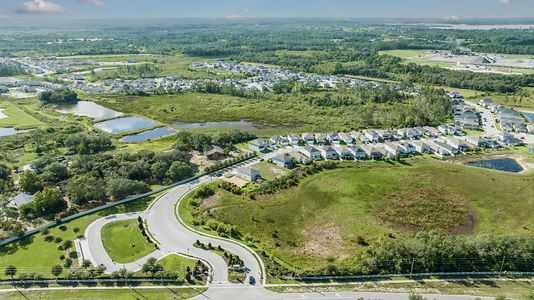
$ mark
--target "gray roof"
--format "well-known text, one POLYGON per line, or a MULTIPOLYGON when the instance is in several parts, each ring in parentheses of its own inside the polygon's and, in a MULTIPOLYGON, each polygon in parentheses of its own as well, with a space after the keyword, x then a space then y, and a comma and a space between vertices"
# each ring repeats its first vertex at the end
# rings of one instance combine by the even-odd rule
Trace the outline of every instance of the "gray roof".
POLYGON ((20 193, 14 197, 10 199, 10 202, 6 205, 9 207, 19 207, 22 205, 33 202, 34 196, 29 194, 24 193, 20 193))

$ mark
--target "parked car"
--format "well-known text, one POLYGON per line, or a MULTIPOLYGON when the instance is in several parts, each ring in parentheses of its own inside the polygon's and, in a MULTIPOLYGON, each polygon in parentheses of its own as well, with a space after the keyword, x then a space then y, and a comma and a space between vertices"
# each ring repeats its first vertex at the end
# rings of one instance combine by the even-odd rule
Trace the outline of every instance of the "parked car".
POLYGON ((249 283, 250 285, 254 285, 256 281, 254 277, 253 276, 249 276, 249 283))

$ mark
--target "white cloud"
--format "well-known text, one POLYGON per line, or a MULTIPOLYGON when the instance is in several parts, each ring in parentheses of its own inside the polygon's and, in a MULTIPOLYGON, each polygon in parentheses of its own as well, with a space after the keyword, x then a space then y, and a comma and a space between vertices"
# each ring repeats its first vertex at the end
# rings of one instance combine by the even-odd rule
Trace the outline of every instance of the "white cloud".
POLYGON ((509 5, 511 1, 512 0, 499 0, 500 3, 504 5, 509 5))
POLYGON ((78 0, 78 2, 82 2, 85 3, 99 6, 104 5, 104 0, 78 0))
POLYGON ((3 20, 10 19, 10 16, 0 14, 0 21, 3 20))
POLYGON ((443 19, 448 20, 458 20, 459 18, 458 16, 452 15, 450 16, 443 17, 443 19))
POLYGON ((60 13, 65 11, 67 9, 63 6, 49 1, 43 0, 31 0, 33 1, 26 2, 20 5, 16 10, 16 12, 20 13, 37 14, 60 13))

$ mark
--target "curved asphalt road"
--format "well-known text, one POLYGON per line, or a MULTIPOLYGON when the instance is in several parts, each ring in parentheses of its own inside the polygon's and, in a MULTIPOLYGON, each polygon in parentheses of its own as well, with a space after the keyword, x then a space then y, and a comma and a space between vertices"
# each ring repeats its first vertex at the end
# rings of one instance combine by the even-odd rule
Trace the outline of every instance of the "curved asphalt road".
MULTIPOLYGON (((209 250, 205 250, 194 247, 193 244, 198 240, 205 244, 211 243, 215 247, 220 246, 231 253, 236 254, 242 259, 247 270, 247 276, 252 276, 256 279, 258 284, 265 284, 265 275, 263 262, 260 257, 246 246, 217 237, 206 235, 196 231, 178 220, 175 210, 179 201, 192 189, 200 185, 216 180, 217 178, 209 176, 204 176, 193 182, 175 187, 159 198, 144 212, 131 213, 114 215, 99 219, 88 226, 85 232, 85 238, 76 241, 76 246, 83 259, 88 259, 95 265, 105 265, 107 274, 123 268, 132 271, 138 271, 149 257, 161 258, 169 254, 176 253, 207 261, 211 270, 211 284, 229 284, 228 275, 228 267, 222 257, 209 250), (120 264, 113 262, 103 247, 101 236, 102 227, 106 224, 115 221, 136 218, 140 216, 147 221, 149 231, 161 248, 134 262, 126 264, 120 264)), ((234 172, 238 167, 258 163, 259 157, 226 169, 222 173, 234 172)), ((268 155, 268 157, 275 156, 276 152, 268 155)))

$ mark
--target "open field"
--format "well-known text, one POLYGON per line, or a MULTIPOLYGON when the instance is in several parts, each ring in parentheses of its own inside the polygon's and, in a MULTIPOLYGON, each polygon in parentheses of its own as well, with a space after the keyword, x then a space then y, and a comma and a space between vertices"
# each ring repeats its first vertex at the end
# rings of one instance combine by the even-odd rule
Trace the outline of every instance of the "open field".
POLYGON ((404 59, 413 58, 419 55, 425 54, 426 50, 388 50, 386 51, 382 51, 381 54, 387 54, 392 56, 396 56, 404 59))
MULTIPOLYGON (((412 236, 415 230, 435 230, 443 232, 478 235, 483 234, 526 236, 534 236, 533 221, 534 177, 533 173, 513 174, 465 166, 422 157, 407 159, 405 165, 382 162, 350 162, 335 170, 325 171, 302 180, 298 187, 284 190, 272 196, 262 196, 255 201, 220 190, 193 214, 199 217, 209 210, 216 219, 237 226, 240 232, 261 241, 262 246, 287 262, 303 268, 324 264, 331 259, 341 262, 349 262, 368 247, 356 243, 361 238, 371 246, 388 237, 405 238, 412 236)), ((185 215, 186 221, 191 221, 191 216, 185 215)))
MULTIPOLYGON (((176 122, 207 122, 248 120, 254 123, 258 128, 257 132, 268 133, 282 133, 292 130, 296 131, 309 129, 326 130, 327 128, 350 127, 349 117, 352 112, 338 108, 320 108, 307 105, 302 97, 291 95, 284 95, 285 101, 247 99, 225 95, 193 93, 145 97, 123 96, 108 96, 97 102, 113 109, 119 109, 127 113, 141 113, 147 117, 169 124, 176 122)), ((224 129, 228 130, 233 128, 225 127, 224 129)))
POLYGON ((45 125, 42 122, 29 115, 19 108, 18 108, 16 104, 10 101, 7 101, 7 98, 0 97, 0 109, 3 109, 2 113, 8 116, 0 119, 0 127, 13 127, 19 129, 27 129, 41 127, 45 125))
POLYGON ((145 236, 142 235, 137 219, 131 220, 122 220, 106 224, 102 229, 102 241, 105 249, 112 260, 118 263, 128 263, 139 259, 147 255, 155 250, 154 245, 148 242, 145 236))
POLYGON ((448 281, 434 282, 424 281, 409 283, 389 283, 385 282, 375 283, 365 283, 353 285, 341 285, 333 287, 324 286, 304 287, 274 287, 268 289, 278 292, 309 292, 311 288, 314 292, 341 291, 370 292, 414 293, 419 294, 457 294, 479 296, 494 296, 492 297, 504 296, 508 298, 521 299, 532 299, 527 297, 534 294, 534 285, 533 281, 513 282, 495 280, 481 281, 474 280, 472 283, 448 281))
MULTIPOLYGON (((42 234, 38 234, 4 246, 0 248, 0 270, 4 270, 6 266, 11 265, 17 266, 18 274, 31 272, 40 273, 49 278, 55 278, 50 274, 51 269, 54 264, 61 264, 60 255, 65 255, 67 251, 57 250, 58 244, 54 242, 47 242, 42 234)), ((97 219, 104 216, 119 213, 144 210, 154 198, 150 197, 112 208, 71 221, 61 225, 65 226, 64 231, 59 226, 50 230, 50 235, 56 237, 61 237, 63 241, 68 240, 74 241, 78 235, 83 235, 86 227, 91 223, 97 219), (78 228, 79 232, 75 233, 73 228, 78 228)), ((3 272, 0 275, 0 279, 7 279, 3 272)))
POLYGON ((33 299, 51 300, 60 299, 67 300, 90 299, 98 300, 111 299, 118 300, 141 299, 167 300, 168 299, 187 299, 195 296, 203 292, 205 289, 174 288, 170 287, 163 289, 151 289, 143 288, 143 289, 132 287, 134 288, 112 289, 83 289, 67 290, 33 291, 24 291, 8 293, 0 293, 0 299, 8 299, 12 300, 33 299))

